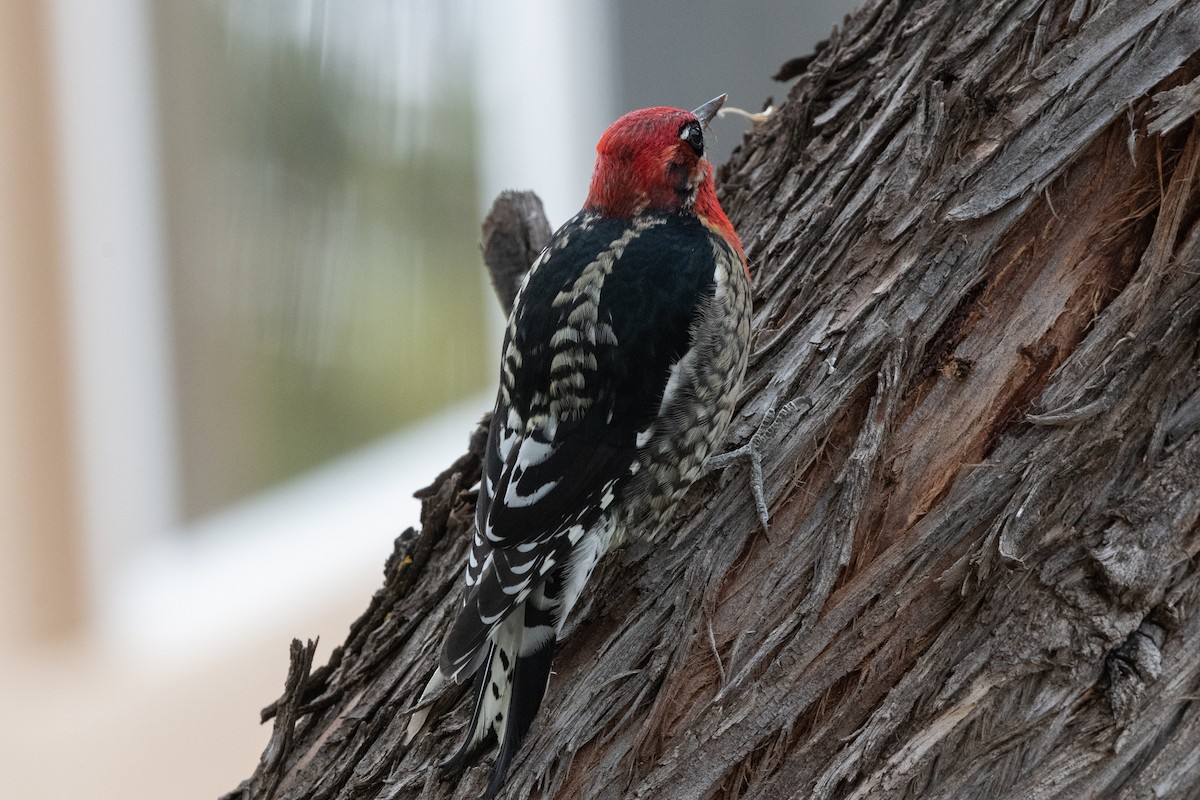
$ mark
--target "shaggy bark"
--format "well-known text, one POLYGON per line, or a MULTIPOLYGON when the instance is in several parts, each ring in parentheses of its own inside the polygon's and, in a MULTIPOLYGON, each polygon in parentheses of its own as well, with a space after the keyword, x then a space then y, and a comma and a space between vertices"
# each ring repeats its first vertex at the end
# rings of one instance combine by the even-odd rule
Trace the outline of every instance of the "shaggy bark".
MULTIPOLYGON (((718 177, 723 203, 745 241, 755 282, 755 347, 731 445, 747 440, 766 411, 794 400, 798 409, 774 429, 764 463, 772 530, 762 535, 741 467, 696 485, 659 548, 636 545, 605 558, 569 627, 539 720, 510 772, 507 797, 975 798, 1186 797, 1200 784, 1200 354, 1200 56, 1200 1, 871 2, 810 57, 786 64, 779 77, 795 81, 779 112, 756 128, 718 177)), ((462 702, 409 748, 402 744, 406 713, 432 668, 458 600, 479 468, 479 433, 469 451, 426 491, 420 531, 399 539, 381 589, 327 666, 310 673, 311 650, 297 645, 270 745, 257 772, 231 798, 468 798, 481 793, 488 759, 454 777, 433 767, 462 736, 468 710, 462 702)))

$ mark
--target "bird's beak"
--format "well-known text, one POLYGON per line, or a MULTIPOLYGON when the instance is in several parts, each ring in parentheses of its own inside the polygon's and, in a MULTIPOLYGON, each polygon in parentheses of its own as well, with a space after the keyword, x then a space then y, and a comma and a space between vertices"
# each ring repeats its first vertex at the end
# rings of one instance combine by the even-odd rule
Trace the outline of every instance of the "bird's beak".
POLYGON ((702 126, 707 127, 709 123, 716 115, 727 99, 727 94, 722 94, 717 97, 707 102, 696 109, 692 112, 702 126))

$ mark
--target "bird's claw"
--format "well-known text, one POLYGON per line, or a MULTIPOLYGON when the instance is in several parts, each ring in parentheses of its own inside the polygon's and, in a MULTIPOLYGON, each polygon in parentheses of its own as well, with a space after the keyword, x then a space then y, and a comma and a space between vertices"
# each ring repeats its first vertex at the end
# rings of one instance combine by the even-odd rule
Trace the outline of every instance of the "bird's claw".
POLYGON ((766 442, 780 423, 797 410, 798 405, 797 400, 792 400, 777 410, 773 408, 766 411, 758 428, 747 443, 733 450, 709 458, 705 467, 710 471, 723 469, 740 460, 749 460, 751 474, 751 489, 754 499, 758 517, 764 533, 769 531, 769 513, 765 493, 762 464, 762 453, 766 442))

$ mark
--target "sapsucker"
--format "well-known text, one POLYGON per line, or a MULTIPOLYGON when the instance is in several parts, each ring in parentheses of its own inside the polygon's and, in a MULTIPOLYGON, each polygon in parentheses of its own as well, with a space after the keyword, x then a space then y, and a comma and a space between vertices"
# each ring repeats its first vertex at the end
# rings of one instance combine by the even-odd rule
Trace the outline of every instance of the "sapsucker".
MULTIPOLYGON (((440 662, 420 702, 427 702, 448 678, 457 682, 475 676, 475 706, 464 744, 447 763, 462 763, 494 734, 500 744, 487 795, 496 793, 544 697, 557 635, 602 554, 631 535, 651 536, 685 493, 725 434, 745 371, 750 335, 749 275, 740 240, 718 202, 705 146, 705 128, 725 100, 724 94, 692 112, 662 106, 630 112, 609 127, 598 143, 596 165, 584 209, 559 229, 527 273, 510 315, 503 348, 499 391, 489 431, 462 608, 445 641, 440 662)), ((423 725, 428 709, 421 709, 410 723, 410 739, 423 725)))

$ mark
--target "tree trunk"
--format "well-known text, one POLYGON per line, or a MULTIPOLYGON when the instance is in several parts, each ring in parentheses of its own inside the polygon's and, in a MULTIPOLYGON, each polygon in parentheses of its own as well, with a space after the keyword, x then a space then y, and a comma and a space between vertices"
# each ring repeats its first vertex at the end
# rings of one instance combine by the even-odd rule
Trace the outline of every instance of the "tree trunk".
MULTIPOLYGON (((507 797, 597 798, 975 798, 1186 797, 1200 784, 1200 355, 1200 55, 1200 2, 879 0, 855 15, 812 56, 786 64, 779 78, 796 81, 778 112, 758 126, 717 177, 724 205, 746 243, 754 279, 756 343, 731 445, 746 441, 769 408, 796 407, 768 436, 764 465, 772 529, 762 534, 741 466, 697 483, 657 548, 636 544, 603 560, 568 629, 538 722, 509 773, 507 797)), ((470 452, 439 477, 425 496, 421 533, 398 540, 383 586, 328 666, 310 674, 312 650, 296 644, 285 696, 274 706, 275 732, 256 774, 229 796, 241 798, 468 798, 481 794, 490 755, 457 777, 434 767, 462 737, 469 710, 462 701, 410 747, 402 745, 407 709, 420 692, 459 601, 479 471, 477 434, 470 452)))

